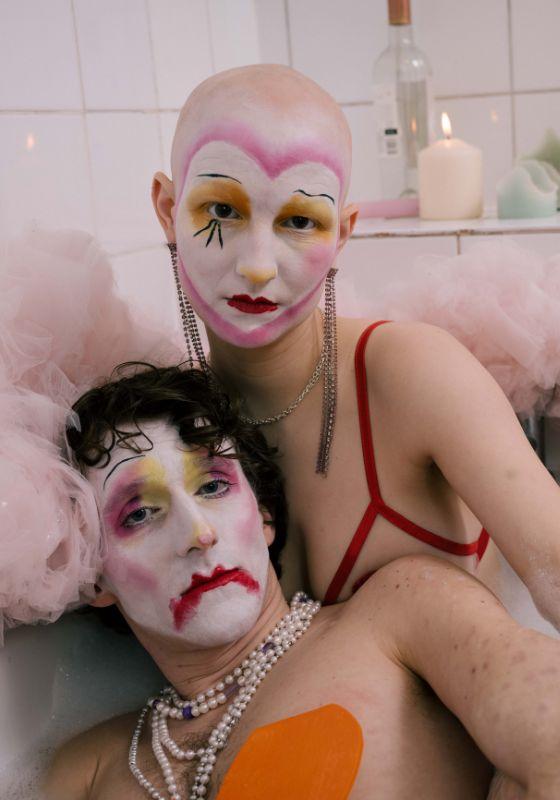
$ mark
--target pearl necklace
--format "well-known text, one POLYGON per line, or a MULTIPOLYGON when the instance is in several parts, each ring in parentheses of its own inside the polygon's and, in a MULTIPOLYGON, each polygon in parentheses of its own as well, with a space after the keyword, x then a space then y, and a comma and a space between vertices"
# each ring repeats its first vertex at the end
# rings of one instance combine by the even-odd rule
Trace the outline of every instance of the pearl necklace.
POLYGON ((149 698, 141 712, 133 734, 129 752, 129 769, 142 787, 155 800, 182 800, 166 750, 179 761, 199 761, 188 800, 197 800, 206 795, 219 750, 224 748, 231 732, 239 720, 263 679, 282 655, 305 633, 322 604, 311 600, 300 590, 292 599, 289 612, 277 624, 261 645, 253 651, 239 666, 209 689, 197 695, 195 699, 183 700, 172 686, 166 686, 157 697, 149 698), (167 718, 190 719, 202 715, 225 703, 233 693, 236 698, 230 703, 220 721, 211 732, 206 746, 195 750, 184 750, 170 737, 167 718), (161 770, 166 787, 166 794, 161 794, 144 775, 137 765, 137 754, 139 739, 147 716, 151 710, 152 750, 161 770))

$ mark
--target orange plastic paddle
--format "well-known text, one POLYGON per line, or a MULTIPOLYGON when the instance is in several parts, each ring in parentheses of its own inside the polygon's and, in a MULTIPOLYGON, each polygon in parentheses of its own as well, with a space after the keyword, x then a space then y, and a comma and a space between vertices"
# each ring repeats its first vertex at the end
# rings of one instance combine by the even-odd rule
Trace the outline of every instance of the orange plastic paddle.
POLYGON ((353 715, 338 705, 330 704, 308 712, 256 729, 242 746, 224 779, 216 800, 337 800, 345 800, 351 791, 361 759, 363 744, 361 727, 353 715))

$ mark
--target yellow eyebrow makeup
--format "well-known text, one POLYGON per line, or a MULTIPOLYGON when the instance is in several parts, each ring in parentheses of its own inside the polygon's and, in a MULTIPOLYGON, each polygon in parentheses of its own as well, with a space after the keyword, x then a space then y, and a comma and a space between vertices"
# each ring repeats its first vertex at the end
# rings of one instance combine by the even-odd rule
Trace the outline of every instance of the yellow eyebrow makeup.
POLYGON ((301 216, 308 217, 319 224, 322 229, 314 232, 324 235, 330 233, 334 225, 334 217, 326 200, 314 199, 298 196, 294 196, 285 204, 282 207, 278 213, 277 217, 281 221, 293 216, 301 216))
POLYGON ((195 494, 200 487, 203 476, 207 473, 207 462, 205 458, 194 452, 185 452, 183 456, 183 480, 186 491, 191 494, 195 494))
POLYGON ((232 181, 215 179, 196 184, 187 196, 186 206, 191 214, 194 227, 198 228, 206 224, 209 220, 208 206, 212 203, 221 203, 230 205, 247 221, 251 215, 251 205, 247 193, 238 185, 232 181))

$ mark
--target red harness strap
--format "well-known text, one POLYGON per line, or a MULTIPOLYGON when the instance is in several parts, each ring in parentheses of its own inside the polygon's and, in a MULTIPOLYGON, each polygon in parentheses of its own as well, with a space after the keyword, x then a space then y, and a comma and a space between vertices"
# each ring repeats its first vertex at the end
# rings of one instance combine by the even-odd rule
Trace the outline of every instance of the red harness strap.
MULTIPOLYGON (((375 461, 371 425, 371 420, 365 361, 365 349, 371 333, 379 326, 389 321, 383 320, 374 323, 364 330, 359 339, 355 353, 355 366, 358 412, 364 465, 370 497, 370 501, 359 525, 325 594, 324 604, 335 603, 358 557, 378 514, 411 536, 435 548, 455 555, 464 556, 476 555, 479 561, 482 557, 489 542, 489 534, 483 528, 478 539, 470 543, 458 543, 422 528, 385 504, 380 493, 375 461)), ((365 576, 354 583, 354 591, 365 581, 365 576)))

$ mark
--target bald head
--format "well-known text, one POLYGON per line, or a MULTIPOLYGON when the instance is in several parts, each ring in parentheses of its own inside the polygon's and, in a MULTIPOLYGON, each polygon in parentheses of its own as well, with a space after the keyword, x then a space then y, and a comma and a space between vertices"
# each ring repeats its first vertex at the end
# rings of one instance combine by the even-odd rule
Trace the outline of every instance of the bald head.
POLYGON ((180 192, 186 167, 193 148, 208 131, 231 130, 237 125, 243 126, 261 140, 266 142, 270 152, 285 153, 293 145, 307 147, 311 161, 314 142, 317 146, 317 153, 328 158, 339 176, 342 202, 346 196, 351 170, 351 135, 344 115, 333 98, 312 80, 288 67, 277 65, 254 65, 228 70, 214 75, 198 86, 190 95, 180 113, 173 143, 171 161, 173 180, 176 192, 180 192))
POLYGON ((176 273, 195 311, 217 338, 239 347, 262 347, 277 339, 312 313, 319 300, 326 276, 352 231, 358 213, 356 205, 344 205, 351 171, 351 137, 345 118, 335 101, 313 81, 289 68, 276 65, 258 65, 229 70, 209 78, 191 94, 181 112, 172 149, 172 181, 160 172, 154 177, 152 195, 156 212, 169 242, 176 243, 176 273))

